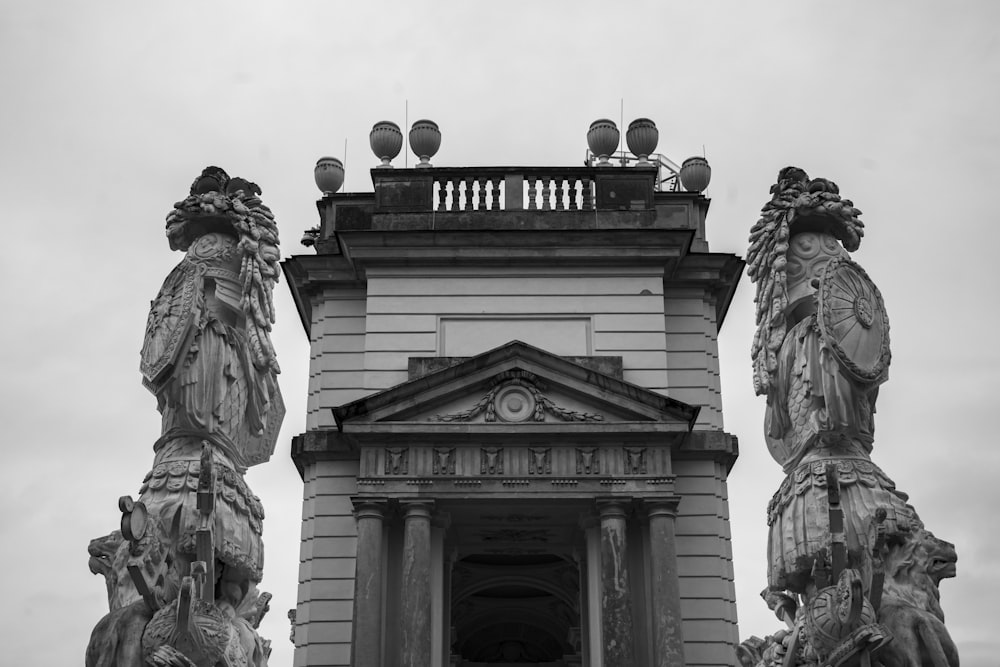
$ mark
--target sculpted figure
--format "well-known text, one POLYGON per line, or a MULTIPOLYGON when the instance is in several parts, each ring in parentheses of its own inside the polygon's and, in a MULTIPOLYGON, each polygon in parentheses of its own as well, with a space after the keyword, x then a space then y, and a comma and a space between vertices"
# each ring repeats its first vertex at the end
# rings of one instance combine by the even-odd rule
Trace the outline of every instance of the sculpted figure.
POLYGON ((939 602, 939 584, 942 579, 956 576, 957 554, 953 545, 937 538, 930 531, 918 530, 901 543, 890 545, 885 560, 886 578, 879 620, 896 637, 894 642, 883 650, 879 657, 885 667, 907 667, 911 665, 926 665, 936 667, 957 667, 959 661, 958 652, 944 624, 944 614, 939 602))
POLYGON ((886 667, 958 667, 958 655, 943 623, 937 588, 942 577, 954 576, 955 548, 927 532, 907 498, 870 458, 874 442, 874 413, 880 387, 889 377, 889 323, 881 295, 864 270, 849 257, 859 247, 864 228, 851 201, 841 198, 836 184, 824 179, 810 179, 800 168, 783 168, 749 240, 748 275, 757 284, 756 309, 757 330, 752 347, 755 392, 766 395, 765 437, 770 453, 787 475, 768 505, 768 587, 762 595, 787 628, 762 640, 753 637, 738 648, 740 660, 755 667, 871 664, 886 667))
POLYGON ((209 167, 196 179, 187 197, 168 215, 166 232, 171 249, 183 251, 186 256, 168 276, 151 307, 141 353, 142 382, 156 397, 162 420, 161 436, 154 442, 154 463, 142 482, 138 503, 123 497, 122 535, 92 541, 91 570, 106 575, 111 613, 96 627, 87 655, 87 666, 192 665, 265 665, 269 647, 255 632, 270 596, 256 591, 263 567, 262 527, 263 507, 243 480, 247 468, 269 459, 285 412, 276 378, 279 370, 269 333, 275 316, 271 293, 279 275, 278 233, 271 211, 259 200, 260 188, 244 179, 230 177, 218 167, 209 167), (166 571, 155 573, 133 562, 153 544, 160 545, 157 563, 166 571))
POLYGON ((760 220, 752 227, 748 263, 749 277, 757 283, 756 314, 758 327, 752 347, 755 392, 767 395, 765 435, 771 455, 788 475, 767 509, 770 528, 768 583, 772 589, 807 593, 815 555, 830 543, 826 509, 826 464, 835 462, 842 489, 848 551, 855 564, 864 561, 865 538, 875 508, 886 507, 888 531, 908 530, 916 519, 906 497, 870 459, 874 434, 874 415, 879 386, 887 380, 889 360, 888 321, 880 294, 861 267, 850 260, 848 252, 858 249, 864 228, 851 201, 841 199, 836 185, 824 179, 809 180, 804 171, 791 167, 782 170, 760 220))

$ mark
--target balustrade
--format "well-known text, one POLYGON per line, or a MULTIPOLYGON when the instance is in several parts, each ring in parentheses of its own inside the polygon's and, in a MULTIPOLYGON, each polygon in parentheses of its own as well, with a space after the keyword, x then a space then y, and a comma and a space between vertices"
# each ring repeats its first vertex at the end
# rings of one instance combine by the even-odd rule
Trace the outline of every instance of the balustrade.
POLYGON ((468 169, 456 170, 434 169, 433 180, 435 210, 440 212, 529 210, 536 211, 587 211, 594 209, 594 193, 592 168, 568 168, 564 169, 540 168, 505 169, 501 168, 484 168, 470 173, 468 169))

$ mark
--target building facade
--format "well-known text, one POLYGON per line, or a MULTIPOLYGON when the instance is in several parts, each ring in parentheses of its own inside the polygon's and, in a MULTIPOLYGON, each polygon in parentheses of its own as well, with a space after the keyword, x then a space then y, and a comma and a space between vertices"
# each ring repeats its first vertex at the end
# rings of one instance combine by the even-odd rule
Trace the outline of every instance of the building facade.
POLYGON ((655 167, 372 169, 374 193, 327 194, 318 203, 321 221, 313 254, 291 257, 283 266, 311 345, 307 431, 293 441, 293 457, 304 482, 299 596, 294 627, 295 665, 418 666, 540 665, 544 666, 732 665, 737 637, 726 481, 737 454, 736 439, 723 431, 716 337, 744 265, 734 254, 710 253, 704 235, 709 202, 700 192, 658 191, 655 167))

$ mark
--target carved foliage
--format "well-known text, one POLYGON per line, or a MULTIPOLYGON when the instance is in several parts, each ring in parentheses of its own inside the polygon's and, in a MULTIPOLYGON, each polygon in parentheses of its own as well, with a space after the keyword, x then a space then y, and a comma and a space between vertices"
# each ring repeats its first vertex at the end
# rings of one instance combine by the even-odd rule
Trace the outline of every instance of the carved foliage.
POLYGON ((560 421, 577 421, 590 422, 603 421, 604 417, 600 414, 570 410, 557 404, 544 394, 546 387, 544 383, 532 373, 517 369, 497 374, 491 381, 492 385, 489 391, 469 409, 459 412, 432 416, 429 421, 454 422, 468 422, 482 414, 484 422, 494 422, 499 421, 509 423, 532 422, 544 422, 548 413, 560 421))

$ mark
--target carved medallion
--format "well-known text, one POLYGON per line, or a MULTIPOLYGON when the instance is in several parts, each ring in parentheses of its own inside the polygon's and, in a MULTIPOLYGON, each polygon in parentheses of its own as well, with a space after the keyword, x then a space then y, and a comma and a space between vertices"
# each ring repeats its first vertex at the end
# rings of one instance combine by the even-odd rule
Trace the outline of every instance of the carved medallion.
POLYGON ((826 265, 820 280, 818 322, 823 339, 846 372, 857 380, 864 382, 875 382, 883 379, 890 361, 888 319, 880 293, 861 267, 849 259, 835 258, 826 265))
POLYGON ((531 389, 518 385, 512 384, 504 387, 497 391, 493 400, 497 417, 503 422, 522 422, 534 419, 539 422, 544 419, 531 389))

